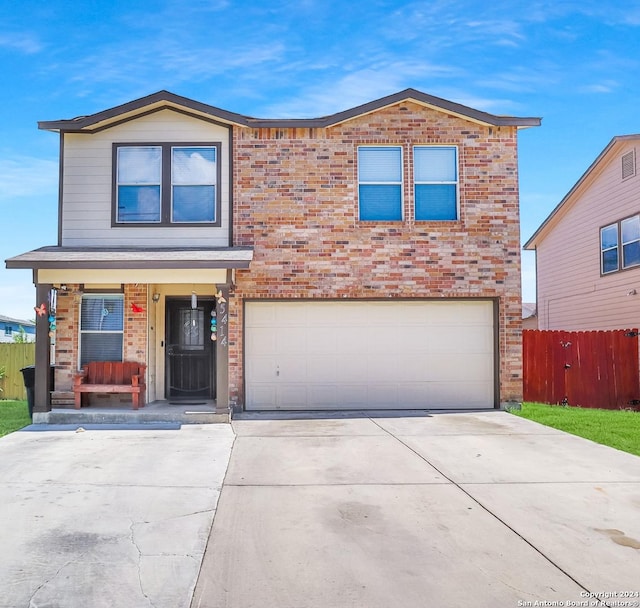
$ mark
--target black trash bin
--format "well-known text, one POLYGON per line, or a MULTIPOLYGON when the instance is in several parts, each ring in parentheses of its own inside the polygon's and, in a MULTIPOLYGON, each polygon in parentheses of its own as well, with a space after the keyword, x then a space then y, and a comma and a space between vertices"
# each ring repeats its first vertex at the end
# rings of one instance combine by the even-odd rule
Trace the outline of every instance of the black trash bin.
MULTIPOLYGON (((34 397, 35 379, 35 365, 31 365, 25 367, 20 370, 23 375, 24 384, 27 394, 28 410, 30 418, 33 418, 34 397)), ((50 384, 51 390, 54 390, 54 374, 55 366, 51 365, 50 368, 50 384)))

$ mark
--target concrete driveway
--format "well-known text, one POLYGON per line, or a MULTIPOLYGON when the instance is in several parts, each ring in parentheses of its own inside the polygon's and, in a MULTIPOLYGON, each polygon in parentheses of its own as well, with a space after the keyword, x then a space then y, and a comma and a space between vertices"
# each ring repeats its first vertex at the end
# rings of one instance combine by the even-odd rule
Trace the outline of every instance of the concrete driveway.
POLYGON ((0 608, 187 608, 191 600, 233 442, 233 434, 228 424, 134 429, 99 427, 81 432, 68 431, 17 432, 0 439, 0 608))
POLYGON ((247 416, 232 423, 237 436, 191 608, 380 608, 562 606, 640 606, 640 459, 499 411, 419 416, 278 420, 247 416))

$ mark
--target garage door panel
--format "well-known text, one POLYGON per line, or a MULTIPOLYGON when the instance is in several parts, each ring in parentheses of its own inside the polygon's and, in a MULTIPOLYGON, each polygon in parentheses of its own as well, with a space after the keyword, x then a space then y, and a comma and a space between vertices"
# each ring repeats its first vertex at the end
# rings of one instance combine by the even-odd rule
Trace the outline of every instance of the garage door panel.
POLYGON ((337 350, 337 344, 338 340, 337 331, 332 327, 313 326, 308 329, 307 334, 308 338, 307 345, 307 352, 312 353, 335 353, 337 350))
POLYGON ((269 355, 273 355, 278 352, 277 343, 277 336, 270 327, 256 327, 251 329, 248 333, 246 340, 247 349, 256 356, 269 355))
POLYGON ((248 302, 245 309, 246 409, 334 409, 491 408, 494 404, 494 318, 492 301, 460 301, 328 301, 248 302))
POLYGON ((308 362, 306 357, 296 356, 289 356, 279 355, 277 359, 274 362, 277 378, 281 383, 292 382, 304 382, 308 380, 307 376, 308 362))
POLYGON ((371 332, 365 325, 360 326, 348 326, 344 327, 337 343, 339 347, 338 352, 343 354, 348 353, 361 354, 363 349, 363 345, 367 344, 368 337, 371 332))
POLYGON ((278 403, 277 386, 275 383, 269 384, 265 382, 255 383, 248 387, 246 397, 247 403, 252 403, 255 409, 273 409, 275 403, 278 403))

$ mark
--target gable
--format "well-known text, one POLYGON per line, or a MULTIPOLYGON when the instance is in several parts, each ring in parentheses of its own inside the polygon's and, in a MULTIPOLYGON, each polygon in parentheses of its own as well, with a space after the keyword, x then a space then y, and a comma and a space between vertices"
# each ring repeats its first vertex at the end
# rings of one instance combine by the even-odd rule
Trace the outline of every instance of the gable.
POLYGON ((565 216, 571 212, 600 181, 605 180, 602 197, 606 194, 607 206, 603 211, 617 215, 624 212, 622 208, 616 209, 617 202, 624 200, 624 192, 634 188, 640 191, 640 182, 631 182, 637 175, 637 169, 635 165, 640 147, 640 134, 614 137, 581 177, 524 245, 525 250, 535 250, 559 225, 565 216))

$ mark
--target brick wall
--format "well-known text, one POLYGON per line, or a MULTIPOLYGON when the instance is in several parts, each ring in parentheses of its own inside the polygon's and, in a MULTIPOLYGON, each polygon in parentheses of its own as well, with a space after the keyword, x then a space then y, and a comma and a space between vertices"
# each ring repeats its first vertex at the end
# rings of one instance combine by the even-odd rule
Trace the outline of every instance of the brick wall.
POLYGON ((499 300, 500 401, 522 400, 520 254, 517 166, 517 133, 515 127, 488 128, 408 101, 327 129, 234 129, 234 244, 255 247, 252 269, 237 271, 235 292, 230 302, 230 393, 232 402, 242 403, 242 303, 244 298, 364 298, 491 297, 499 300), (446 144, 459 146, 460 219, 454 222, 415 222, 413 210, 412 145, 446 144), (360 222, 358 216, 356 154, 360 144, 402 145, 404 162, 404 220, 397 222, 360 222))
MULTIPOLYGON (((58 291, 56 316, 55 383, 56 391, 68 391, 72 389, 73 381, 73 375, 78 371, 79 316, 81 300, 81 286, 68 284, 66 291, 58 291)), ((124 285, 125 298, 124 305, 124 360, 147 362, 147 285, 124 285), (132 303, 144 311, 133 313, 132 303)), ((90 289, 91 285, 86 285, 85 289, 90 289)))

